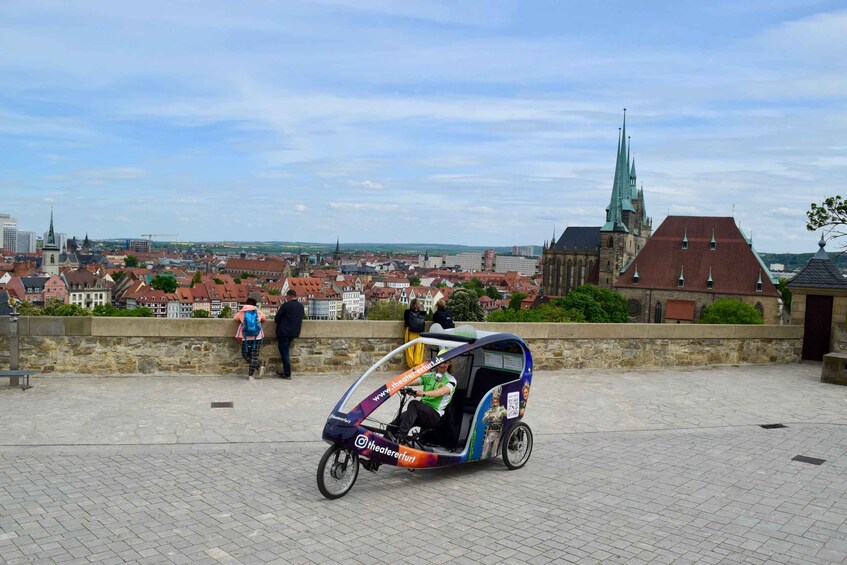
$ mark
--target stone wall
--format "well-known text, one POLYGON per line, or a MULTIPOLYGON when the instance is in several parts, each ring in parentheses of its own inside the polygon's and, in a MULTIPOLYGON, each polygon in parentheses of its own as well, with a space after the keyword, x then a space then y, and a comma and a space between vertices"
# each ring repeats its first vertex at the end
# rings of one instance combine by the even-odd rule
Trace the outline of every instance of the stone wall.
MULTIPOLYGON (((179 374, 202 375, 240 374, 246 372, 246 364, 240 357, 238 343, 232 337, 237 329, 233 320, 196 319, 176 320, 140 318, 66 318, 32 317, 19 319, 20 368, 39 370, 46 373, 112 375, 170 375, 179 374)), ((802 346, 802 326, 767 326, 628 324, 513 324, 479 323, 477 329, 515 333, 526 340, 532 352, 536 369, 689 366, 720 364, 754 364, 799 362, 802 346)), ((291 351, 294 373, 320 373, 327 372, 360 373, 384 355, 402 344, 402 323, 371 321, 305 321, 301 338, 295 341, 291 351)), ((268 322, 261 358, 272 372, 280 365, 273 325, 268 322)), ((9 318, 0 316, 0 367, 7 368, 9 360, 9 318)), ((400 370, 399 360, 385 370, 400 370)))

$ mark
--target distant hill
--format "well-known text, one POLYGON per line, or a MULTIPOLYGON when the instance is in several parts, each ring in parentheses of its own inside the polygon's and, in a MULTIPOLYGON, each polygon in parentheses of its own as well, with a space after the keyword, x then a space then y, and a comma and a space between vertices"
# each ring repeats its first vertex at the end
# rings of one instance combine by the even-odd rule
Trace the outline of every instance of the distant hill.
MULTIPOLYGON (((201 247, 210 250, 232 253, 241 251, 249 252, 291 254, 303 252, 311 254, 319 253, 330 254, 335 250, 335 243, 327 244, 311 242, 287 242, 281 241, 263 242, 235 241, 213 242, 177 242, 153 241, 152 246, 157 249, 180 247, 180 248, 201 247)), ((430 255, 453 254, 468 252, 481 252, 487 249, 494 249, 496 253, 506 255, 511 254, 512 247, 477 246, 425 243, 404 243, 396 244, 395 243, 342 243, 340 246, 343 253, 358 252, 371 252, 385 254, 405 255, 410 254, 416 255, 428 252, 430 255)), ((535 252, 540 253, 540 246, 534 246, 535 252)))
MULTIPOLYGON (((794 254, 788 253, 781 254, 771 253, 760 253, 759 254, 764 262, 769 268, 773 263, 783 264, 785 272, 796 272, 803 268, 814 255, 813 253, 794 254)), ((847 272, 847 254, 836 252, 827 252, 830 258, 841 271, 847 272)))

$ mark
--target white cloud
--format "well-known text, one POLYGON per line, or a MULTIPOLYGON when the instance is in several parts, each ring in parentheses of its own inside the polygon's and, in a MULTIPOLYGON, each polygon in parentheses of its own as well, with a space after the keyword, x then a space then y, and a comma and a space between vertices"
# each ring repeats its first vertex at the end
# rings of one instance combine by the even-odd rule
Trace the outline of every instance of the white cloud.
POLYGON ((368 190, 381 190, 385 187, 381 184, 373 182, 368 180, 360 181, 348 180, 348 185, 357 188, 362 188, 368 190))

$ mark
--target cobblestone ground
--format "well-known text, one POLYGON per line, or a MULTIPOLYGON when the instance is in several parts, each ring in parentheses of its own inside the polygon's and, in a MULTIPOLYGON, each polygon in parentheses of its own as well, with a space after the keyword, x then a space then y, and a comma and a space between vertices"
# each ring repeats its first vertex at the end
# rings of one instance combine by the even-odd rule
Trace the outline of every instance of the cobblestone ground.
POLYGON ((32 390, 0 390, 0 561, 10 563, 49 562, 74 563, 399 563, 551 563, 847 563, 847 390, 819 383, 819 364, 614 374, 609 371, 538 373, 526 419, 536 433, 532 458, 522 470, 508 471, 499 459, 445 469, 414 472, 383 466, 375 475, 363 470, 349 495, 331 502, 316 489, 315 471, 325 445, 316 439, 326 413, 351 379, 341 376, 250 383, 212 377, 175 382, 164 379, 41 378, 32 390), (209 399, 236 401, 234 410, 210 410, 209 399), (792 459, 798 455, 826 460, 820 466, 792 459), (763 429, 765 423, 784 423, 785 428, 763 429), (306 399, 292 407, 298 394, 306 399))

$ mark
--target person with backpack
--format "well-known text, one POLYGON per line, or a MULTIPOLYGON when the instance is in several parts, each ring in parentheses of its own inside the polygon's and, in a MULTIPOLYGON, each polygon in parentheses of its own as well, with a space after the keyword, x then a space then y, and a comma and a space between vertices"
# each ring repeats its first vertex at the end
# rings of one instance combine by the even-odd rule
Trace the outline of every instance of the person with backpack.
POLYGON ((433 324, 439 324, 444 329, 451 329, 455 327, 451 312, 446 307, 446 303, 444 299, 439 299, 436 304, 436 311, 433 315, 432 320, 433 324))
POLYGON ((262 325, 266 318, 263 312, 257 308, 257 299, 251 296, 247 299, 245 304, 234 318, 239 322, 236 338, 241 341, 241 355, 249 363, 248 380, 254 380, 254 374, 258 372, 258 378, 262 377, 264 368, 260 365, 259 356, 264 336, 262 325))
MULTIPOLYGON (((417 299, 412 299, 410 303, 410 307, 404 311, 404 343, 407 343, 419 337, 420 333, 424 331, 426 319, 426 313, 420 310, 419 304, 417 299)), ((405 353, 407 364, 410 369, 418 365, 423 362, 424 348, 424 344, 420 343, 406 349, 405 353)))
POLYGON ((291 365, 289 353, 289 349, 292 342, 299 337, 305 312, 303 305, 296 299, 296 291, 289 289, 286 294, 286 300, 280 307, 275 316, 276 330, 278 342, 278 348, 281 358, 283 371, 277 371, 277 375, 282 378, 287 380, 291 380, 291 365))

